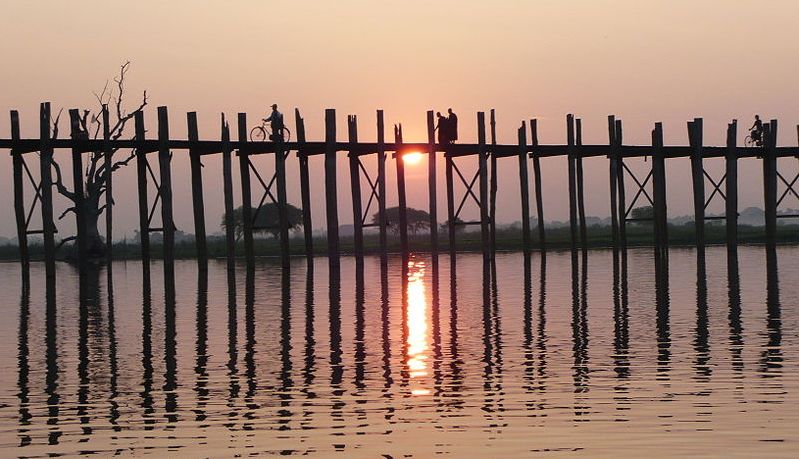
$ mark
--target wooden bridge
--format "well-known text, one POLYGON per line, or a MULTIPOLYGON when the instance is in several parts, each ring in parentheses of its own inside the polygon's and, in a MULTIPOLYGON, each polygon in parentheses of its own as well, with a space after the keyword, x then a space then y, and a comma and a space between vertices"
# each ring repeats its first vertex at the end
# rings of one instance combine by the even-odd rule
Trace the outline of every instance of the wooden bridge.
MULTIPOLYGON (((645 201, 653 207, 654 244, 657 255, 665 256, 668 248, 666 182, 666 159, 685 157, 691 160, 697 249, 704 252, 704 224, 707 219, 725 219, 728 247, 737 246, 738 192, 738 158, 759 158, 762 163, 766 237, 769 247, 775 244, 777 219, 799 216, 777 213, 778 206, 789 193, 799 198, 795 188, 799 175, 786 178, 777 170, 778 157, 799 157, 799 147, 777 147, 778 120, 764 124, 763 147, 738 147, 736 121, 728 124, 726 146, 704 146, 701 117, 688 122, 689 146, 664 146, 662 124, 654 124, 651 145, 623 145, 622 121, 608 116, 608 144, 583 145, 581 120, 566 116, 567 141, 566 145, 541 145, 538 141, 536 119, 527 122, 518 127, 518 144, 497 145, 494 110, 490 111, 488 133, 485 112, 477 112, 477 144, 436 144, 433 111, 427 111, 427 143, 404 143, 401 125, 394 126, 394 142, 386 142, 382 109, 376 112, 377 142, 359 142, 357 117, 348 116, 348 141, 337 139, 335 109, 325 110, 325 141, 307 141, 303 119, 295 109, 296 141, 250 142, 246 113, 237 114, 237 141, 231 138, 229 122, 222 115, 220 140, 199 140, 196 112, 187 113, 188 140, 170 138, 167 107, 157 108, 157 139, 146 139, 144 113, 136 112, 134 139, 112 139, 107 129, 108 107, 102 107, 106 128, 101 139, 86 139, 73 127, 71 138, 51 139, 51 110, 49 102, 40 105, 40 138, 21 139, 19 113, 11 110, 11 138, 0 140, 0 148, 10 149, 13 160, 14 204, 21 262, 28 267, 28 235, 42 234, 48 278, 55 275, 56 231, 53 215, 53 157, 56 150, 70 150, 76 199, 83 195, 83 154, 102 151, 107 165, 116 149, 133 149, 136 159, 141 256, 146 265, 151 257, 149 233, 162 232, 166 273, 174 269, 174 232, 171 158, 174 151, 187 151, 190 158, 194 225, 198 260, 207 261, 202 158, 208 155, 222 156, 228 264, 233 267, 235 251, 233 180, 233 151, 237 152, 242 199, 244 252, 248 263, 255 257, 253 237, 255 213, 268 198, 278 206, 282 262, 289 265, 289 228, 286 192, 286 162, 294 151, 299 161, 305 252, 309 256, 314 255, 308 157, 324 154, 325 196, 327 215, 327 250, 331 265, 337 265, 340 253, 336 171, 339 152, 348 152, 354 221, 354 246, 357 257, 363 254, 363 228, 377 226, 382 256, 387 255, 386 182, 386 160, 396 161, 401 251, 409 253, 403 154, 414 152, 445 156, 447 213, 450 253, 455 253, 456 224, 480 224, 484 258, 490 259, 494 251, 498 161, 513 157, 518 161, 523 250, 528 254, 532 249, 528 167, 532 163, 539 250, 546 249, 540 158, 560 156, 567 158, 571 249, 587 249, 587 232, 584 205, 583 158, 607 156, 614 250, 626 249, 626 225, 636 204, 645 201), (624 159, 652 156, 651 169, 644 178, 635 175, 624 159), (267 178, 249 158, 270 153, 275 159, 274 174, 267 178), (475 202, 481 211, 478 221, 462 222, 458 217, 467 199, 475 202), (725 173, 716 179, 704 169, 703 159, 718 158, 725 160, 725 173), (725 217, 707 217, 704 210, 716 196, 726 201, 725 217), (477 173, 467 177, 457 165, 467 157, 476 159, 477 173), (26 155, 38 152, 39 179, 34 178, 26 155), (371 174, 360 159, 375 154, 378 169, 371 174), (30 229, 31 218, 38 204, 43 228, 30 229), (377 203, 379 222, 370 225, 367 220, 372 204, 377 203), (154 211, 160 206, 162 227, 152 227, 154 211), (151 168, 149 153, 157 154, 158 174, 151 168), (253 180, 260 196, 258 205, 253 206, 253 180), (455 180, 466 188, 456 201, 455 180), (157 196, 148 197, 148 182, 154 182, 157 196), (26 191, 33 188, 33 200, 26 207, 26 191), (705 194, 706 179, 714 189, 708 198, 705 194), (786 186, 778 197, 778 181, 786 186), (364 210, 364 188, 368 197, 364 210)), ((436 160, 428 161, 430 245, 434 257, 439 255, 436 160)), ((105 200, 107 257, 112 258, 113 198, 110 176, 105 200)), ((82 260, 86 254, 82 207, 77 205, 77 245, 82 260)), ((70 110, 70 117, 78 117, 78 110, 70 110)))

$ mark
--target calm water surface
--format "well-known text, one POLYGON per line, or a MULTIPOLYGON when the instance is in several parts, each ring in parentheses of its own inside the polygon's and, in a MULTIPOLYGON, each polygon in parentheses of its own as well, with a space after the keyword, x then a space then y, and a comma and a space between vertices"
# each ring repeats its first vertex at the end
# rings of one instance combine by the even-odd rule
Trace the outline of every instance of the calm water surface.
POLYGON ((737 271, 722 248, 709 249, 705 266, 698 269, 694 250, 671 250, 668 272, 656 270, 650 249, 630 250, 626 264, 615 271, 612 252, 592 251, 585 260, 563 253, 533 255, 527 264, 521 254, 499 254, 494 268, 484 268, 480 255, 460 255, 454 265, 443 255, 436 273, 429 257, 392 258, 384 272, 378 258, 367 258, 360 270, 352 258, 342 258, 340 273, 330 272, 326 259, 317 259, 311 270, 298 258, 287 275, 271 261, 259 261, 253 272, 240 265, 231 284, 223 262, 212 262, 205 274, 191 261, 177 262, 174 294, 165 286, 160 264, 153 265, 149 285, 138 262, 115 263, 110 284, 105 270, 89 277, 82 288, 74 268, 59 265, 56 294, 47 298, 41 265, 31 266, 31 289, 23 289, 17 264, 0 264, 2 319, 0 325, 0 452, 4 456, 36 457, 90 453, 165 456, 304 455, 318 457, 527 457, 535 453, 545 456, 698 456, 787 457, 799 455, 799 324, 799 248, 778 248, 778 263, 771 263, 762 247, 740 248, 737 271))

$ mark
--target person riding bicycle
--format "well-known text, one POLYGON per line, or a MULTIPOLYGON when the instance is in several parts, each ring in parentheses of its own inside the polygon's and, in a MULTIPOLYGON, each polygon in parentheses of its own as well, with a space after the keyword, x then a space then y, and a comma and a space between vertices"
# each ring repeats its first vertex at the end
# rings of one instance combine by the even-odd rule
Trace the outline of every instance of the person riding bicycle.
POLYGON ((274 141, 283 140, 283 132, 284 128, 283 115, 279 112, 277 108, 277 104, 271 104, 272 111, 269 117, 262 120, 265 122, 270 122, 271 129, 272 133, 270 136, 270 140, 274 141))
POLYGON ((762 146, 763 132, 763 127, 762 122, 759 117, 759 115, 755 115, 755 119, 754 123, 750 129, 749 127, 750 134, 752 141, 754 141, 757 146, 762 146))

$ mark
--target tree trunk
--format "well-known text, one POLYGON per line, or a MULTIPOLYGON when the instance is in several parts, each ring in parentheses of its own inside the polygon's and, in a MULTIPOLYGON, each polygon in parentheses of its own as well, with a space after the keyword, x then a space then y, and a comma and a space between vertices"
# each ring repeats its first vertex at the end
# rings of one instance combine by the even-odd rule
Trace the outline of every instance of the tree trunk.
POLYGON ((85 229, 84 233, 86 239, 87 255, 86 260, 80 260, 78 248, 76 243, 69 246, 66 252, 65 257, 66 261, 73 263, 85 263, 95 265, 99 265, 104 263, 106 259, 106 248, 104 240, 98 229, 99 218, 102 213, 99 209, 98 203, 98 199, 94 199, 90 196, 87 196, 84 201, 85 229))

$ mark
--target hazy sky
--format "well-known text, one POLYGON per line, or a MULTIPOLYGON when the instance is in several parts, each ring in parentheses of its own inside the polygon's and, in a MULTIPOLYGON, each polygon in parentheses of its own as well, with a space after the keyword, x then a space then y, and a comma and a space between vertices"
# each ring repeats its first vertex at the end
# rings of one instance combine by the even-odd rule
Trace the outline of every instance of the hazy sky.
MULTIPOLYGON (((754 115, 780 119, 780 145, 796 145, 799 105, 796 27, 799 9, 797 1, 591 1, 283 2, 239 1, 38 2, 0 0, 0 57, 0 109, 20 109, 23 135, 37 136, 38 102, 51 101, 55 108, 94 107, 92 92, 100 90, 126 60, 132 61, 128 96, 133 103, 143 88, 149 92, 148 129, 154 135, 156 106, 168 105, 172 135, 185 139, 185 112, 198 111, 201 138, 219 138, 219 113, 248 112, 251 125, 276 101, 293 129, 293 107, 302 110, 309 139, 322 140, 324 108, 337 108, 339 138, 346 136, 346 114, 358 114, 360 139, 375 139, 375 109, 385 109, 387 126, 402 122, 406 141, 425 141, 425 111, 453 107, 459 116, 462 142, 476 138, 476 110, 497 109, 499 142, 513 143, 521 120, 538 117, 541 143, 565 143, 565 115, 572 112, 583 119, 584 143, 607 143, 606 115, 615 114, 624 120, 626 143, 648 143, 653 122, 663 121, 667 144, 687 144, 686 121, 696 116, 704 117, 706 143, 722 145, 726 123, 733 118, 741 120, 740 138, 754 115)), ((566 219, 568 214, 565 159, 544 160, 544 203, 546 219, 566 219)), ((135 169, 131 166, 115 175, 117 238, 136 227, 135 169)), ((607 161, 586 160, 587 213, 604 216, 609 213, 607 161)), ((669 215, 690 214, 689 162, 673 159, 667 163, 669 215)), ((192 232, 187 153, 176 150, 173 162, 176 218, 178 228, 192 232)), ((520 220, 516 159, 500 161, 499 222, 520 220)), ((204 172, 209 232, 217 231, 223 208, 220 158, 206 158, 204 172)), ((742 161, 740 206, 763 205, 759 161, 742 161)), ((427 208, 426 163, 408 170, 409 206, 427 208)), ((324 228, 322 157, 311 160, 315 228, 324 228)), ((343 151, 339 161, 340 223, 352 223, 348 171, 343 151)), ((10 197, 12 188, 10 157, 0 155, 0 193, 10 197)), ((293 155, 288 168, 290 202, 300 204, 297 163, 293 155)), ((0 235, 14 235, 12 201, 4 201, 0 235)), ((389 164, 389 205, 396 205, 395 168, 389 164)), ((445 210, 443 159, 439 160, 439 209, 445 210)), ((3 116, 0 137, 9 137, 8 117, 3 116)), ((266 172, 274 169, 272 158, 257 161, 266 172)), ((73 217, 61 222, 64 235, 72 231, 73 217)), ((780 167, 794 171, 797 162, 785 160, 780 167)), ((720 172, 724 166, 716 159, 707 167, 720 172)), ((473 170, 477 161, 466 159, 462 169, 473 170)), ((641 171, 650 164, 632 161, 630 166, 641 171)), ((55 154, 66 165, 69 155, 65 150, 55 154)), ((720 200, 709 211, 723 211, 720 200)), ((56 216, 66 203, 58 201, 56 216)))

